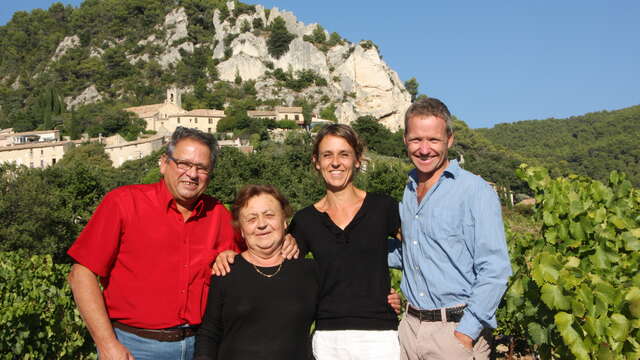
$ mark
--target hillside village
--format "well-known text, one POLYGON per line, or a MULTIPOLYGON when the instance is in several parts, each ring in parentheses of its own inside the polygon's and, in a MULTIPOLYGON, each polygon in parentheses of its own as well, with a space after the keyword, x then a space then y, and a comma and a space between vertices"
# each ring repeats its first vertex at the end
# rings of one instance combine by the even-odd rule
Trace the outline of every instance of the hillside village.
MULTIPOLYGON (((143 158, 158 150, 169 141, 171 135, 179 125, 224 137, 234 134, 218 134, 217 123, 226 116, 224 110, 202 109, 185 110, 182 106, 181 91, 174 87, 166 90, 167 96, 163 103, 124 108, 146 122, 146 134, 133 141, 126 141, 120 134, 104 137, 90 138, 86 133, 80 140, 74 140, 61 136, 60 130, 54 129, 23 132, 15 132, 10 128, 0 130, 0 163, 12 163, 33 168, 43 168, 54 165, 72 148, 78 145, 91 142, 103 144, 107 154, 115 167, 121 166, 125 161, 143 158)), ((256 119, 293 120, 300 129, 306 129, 332 121, 313 116, 309 125, 305 125, 302 108, 277 106, 272 110, 247 110, 248 117, 256 119)), ((247 141, 237 138, 218 140, 219 147, 228 146, 235 147, 246 153, 251 153, 254 149, 247 141)), ((273 139, 277 141, 283 139, 283 135, 276 132, 286 132, 286 129, 274 129, 273 139)))

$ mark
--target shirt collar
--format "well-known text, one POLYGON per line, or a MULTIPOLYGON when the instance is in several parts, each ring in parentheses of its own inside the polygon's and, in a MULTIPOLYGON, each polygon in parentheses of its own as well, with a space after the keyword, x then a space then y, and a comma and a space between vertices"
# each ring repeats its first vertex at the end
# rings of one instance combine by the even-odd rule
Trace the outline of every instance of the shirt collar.
MULTIPOLYGON (((449 160, 449 164, 442 174, 441 177, 456 179, 460 173, 461 169, 457 160, 449 160)), ((411 183, 415 188, 418 183, 418 178, 417 169, 413 168, 409 173, 407 183, 411 183)))
MULTIPOLYGON (((160 203, 164 205, 165 212, 172 207, 175 207, 175 200, 172 195, 169 191, 166 184, 162 178, 158 184, 158 196, 160 203)), ((190 216, 201 216, 205 208, 203 196, 200 196, 190 216)))

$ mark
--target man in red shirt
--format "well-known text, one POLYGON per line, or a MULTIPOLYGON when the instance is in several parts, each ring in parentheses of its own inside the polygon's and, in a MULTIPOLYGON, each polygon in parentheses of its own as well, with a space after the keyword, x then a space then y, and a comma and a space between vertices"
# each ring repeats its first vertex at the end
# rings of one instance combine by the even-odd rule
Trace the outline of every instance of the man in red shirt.
POLYGON ((123 186, 108 193, 68 253, 76 261, 69 275, 69 281, 78 307, 96 344, 100 359, 191 359, 193 355, 194 331, 200 323, 205 310, 210 278, 210 266, 219 252, 226 250, 240 251, 244 245, 232 225, 230 213, 218 200, 203 194, 207 187, 217 154, 217 144, 214 136, 192 129, 179 127, 174 133, 165 154, 160 158, 160 171, 164 178, 156 184, 123 186), (96 275, 100 278, 101 289, 96 275))

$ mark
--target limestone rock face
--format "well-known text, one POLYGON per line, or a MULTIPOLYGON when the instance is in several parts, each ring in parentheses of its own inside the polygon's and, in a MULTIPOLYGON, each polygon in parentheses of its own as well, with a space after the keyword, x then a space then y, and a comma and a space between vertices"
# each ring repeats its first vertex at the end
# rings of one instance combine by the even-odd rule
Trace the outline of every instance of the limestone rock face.
MULTIPOLYGON (((179 62, 182 58, 180 51, 181 49, 189 53, 193 53, 195 45, 191 42, 183 42, 177 45, 173 44, 189 36, 188 35, 187 27, 188 25, 188 18, 186 14, 185 9, 181 7, 173 10, 166 15, 162 28, 165 33, 164 39, 159 39, 153 34, 146 39, 139 41, 137 44, 143 46, 148 44, 159 45, 165 50, 155 58, 164 70, 172 64, 179 62)), ((135 56, 128 56, 130 62, 134 64, 140 61, 149 61, 151 57, 147 53, 135 56)))
POLYGON ((328 77, 330 72, 327 63, 326 56, 312 44, 301 39, 301 37, 296 37, 289 45, 289 51, 278 59, 271 59, 274 63, 275 67, 285 70, 291 70, 295 72, 301 70, 309 69, 313 70, 324 78, 328 77))
POLYGON ((71 49, 76 48, 80 46, 80 38, 76 35, 68 36, 63 39, 58 46, 51 60, 52 61, 56 61, 66 54, 67 51, 71 49))
POLYGON ((285 22, 287 30, 298 37, 302 37, 306 32, 305 26, 302 22, 298 22, 296 16, 292 12, 279 10, 276 6, 270 12, 269 17, 267 21, 267 25, 269 25, 278 17, 282 17, 285 22))
POLYGON ((263 75, 266 69, 266 67, 259 58, 253 57, 242 53, 232 57, 228 60, 218 65, 219 76, 221 80, 230 81, 234 81, 237 75, 239 75, 243 81, 248 80, 253 80, 257 79, 263 75))
MULTIPOLYGON (((220 80, 233 81, 238 74, 243 80, 256 80, 256 90, 260 99, 279 99, 289 105, 297 98, 302 97, 319 104, 314 111, 319 111, 330 103, 334 103, 339 122, 350 123, 356 120, 359 116, 372 115, 388 128, 395 130, 403 127, 403 113, 410 104, 410 96, 396 73, 381 58, 376 47, 371 44, 354 44, 347 41, 332 47, 324 52, 313 44, 304 40, 302 36, 311 34, 318 25, 314 24, 306 25, 298 20, 293 13, 275 8, 271 9, 267 18, 263 7, 257 5, 254 13, 240 15, 233 24, 227 19, 222 19, 220 11, 216 10, 213 16, 213 23, 215 30, 215 43, 213 58, 223 60, 217 66, 220 80), (266 41, 269 31, 246 33, 241 32, 242 24, 246 22, 252 24, 254 19, 260 18, 267 27, 278 17, 282 17, 285 23, 287 30, 296 36, 289 45, 289 50, 278 59, 273 58, 268 52, 266 41), (327 81, 327 86, 312 86, 297 92, 280 87, 275 92, 273 87, 277 87, 277 82, 269 75, 271 65, 295 76, 302 70, 312 70, 320 77, 327 81), (231 56, 225 59, 225 47, 224 40, 232 36, 236 37, 229 45, 231 56)), ((230 15, 234 10, 230 1, 227 5, 230 15)))
MULTIPOLYGON (((402 116, 404 111, 410 104, 410 95, 406 92, 396 73, 392 70, 380 59, 377 49, 373 46, 366 50, 362 46, 357 45, 348 60, 339 68, 342 87, 350 88, 356 93, 355 99, 348 101, 353 105, 354 113, 362 115, 371 115, 377 118, 386 126, 392 130, 396 130, 402 126, 402 116), (353 83, 348 82, 353 79, 353 83), (349 61, 352 57, 353 61, 349 61)), ((354 114, 344 106, 336 115, 343 118, 353 120, 354 114)))
POLYGON ((165 16, 164 27, 167 32, 165 37, 165 41, 170 44, 187 37, 188 35, 187 29, 188 23, 188 18, 186 14, 185 9, 181 7, 173 10, 165 16))
POLYGON ((104 50, 98 47, 92 47, 90 50, 90 57, 100 57, 104 54, 104 50))
POLYGON ((88 104, 95 103, 100 101, 104 98, 96 89, 95 85, 91 85, 91 86, 85 89, 81 94, 74 98, 72 97, 65 97, 64 100, 65 103, 69 109, 73 109, 78 106, 88 104))

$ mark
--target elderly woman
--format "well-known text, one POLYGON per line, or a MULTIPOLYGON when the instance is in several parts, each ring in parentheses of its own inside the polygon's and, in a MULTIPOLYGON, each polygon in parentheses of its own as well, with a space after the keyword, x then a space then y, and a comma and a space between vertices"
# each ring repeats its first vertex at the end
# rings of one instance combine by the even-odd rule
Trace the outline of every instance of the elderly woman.
POLYGON ((292 214, 287 200, 271 185, 249 185, 240 190, 232 207, 232 213, 235 225, 239 228, 248 248, 236 260, 232 273, 225 277, 212 277, 209 298, 204 318, 197 335, 196 346, 196 360, 213 359, 312 359, 310 344, 309 329, 315 315, 319 289, 318 272, 314 261, 309 259, 284 260, 281 253, 287 218, 292 214))

